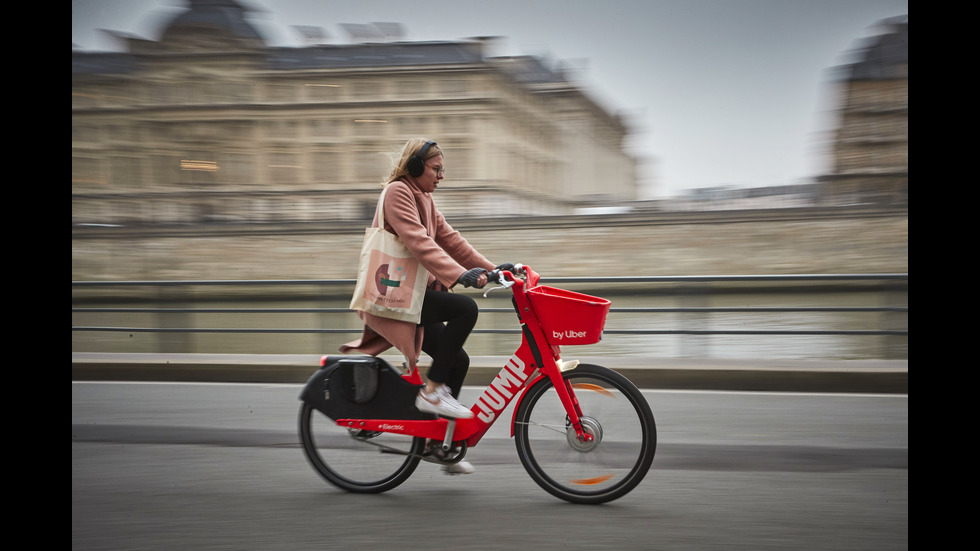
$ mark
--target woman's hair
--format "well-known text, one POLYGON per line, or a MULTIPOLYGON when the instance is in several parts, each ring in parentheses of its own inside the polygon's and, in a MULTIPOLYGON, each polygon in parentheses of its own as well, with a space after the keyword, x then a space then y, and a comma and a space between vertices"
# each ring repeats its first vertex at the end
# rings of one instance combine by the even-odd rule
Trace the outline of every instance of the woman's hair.
MULTIPOLYGON (((408 164, 410 158, 421 150, 429 140, 422 137, 419 137, 408 140, 402 149, 400 154, 394 155, 392 166, 385 180, 385 184, 402 179, 409 175, 408 164)), ((426 152, 422 160, 427 161, 436 156, 444 154, 437 144, 433 143, 426 152)))

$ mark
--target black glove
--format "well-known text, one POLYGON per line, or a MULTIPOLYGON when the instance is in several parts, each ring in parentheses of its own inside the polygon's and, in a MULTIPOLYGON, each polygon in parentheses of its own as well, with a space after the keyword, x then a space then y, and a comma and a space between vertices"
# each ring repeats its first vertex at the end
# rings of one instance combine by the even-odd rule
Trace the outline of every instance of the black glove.
POLYGON ((474 268, 467 271, 458 279, 458 283, 460 283, 465 287, 475 287, 479 288, 483 286, 479 284, 479 277, 482 275, 487 273, 487 270, 482 268, 474 268))
POLYGON ((513 273, 515 269, 515 265, 511 263, 504 263, 497 266, 496 266, 495 270, 506 271, 513 273))

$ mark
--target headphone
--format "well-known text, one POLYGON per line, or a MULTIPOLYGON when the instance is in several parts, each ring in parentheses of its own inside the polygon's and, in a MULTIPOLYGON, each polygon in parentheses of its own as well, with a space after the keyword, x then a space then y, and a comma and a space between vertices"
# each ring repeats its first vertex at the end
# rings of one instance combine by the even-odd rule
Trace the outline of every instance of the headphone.
POLYGON ((422 175, 425 169, 424 156, 430 147, 437 144, 433 141, 427 141, 421 149, 415 154, 410 157, 406 164, 406 168, 411 176, 416 178, 422 175))

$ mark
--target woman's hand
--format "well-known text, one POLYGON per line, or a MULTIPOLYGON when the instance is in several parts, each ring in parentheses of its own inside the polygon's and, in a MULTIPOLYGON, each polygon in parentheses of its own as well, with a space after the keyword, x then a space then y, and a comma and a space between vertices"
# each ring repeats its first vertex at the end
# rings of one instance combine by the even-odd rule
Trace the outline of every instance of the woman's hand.
POLYGON ((487 283, 487 270, 482 268, 474 268, 467 271, 458 279, 458 283, 462 284, 465 287, 470 287, 483 288, 487 283))

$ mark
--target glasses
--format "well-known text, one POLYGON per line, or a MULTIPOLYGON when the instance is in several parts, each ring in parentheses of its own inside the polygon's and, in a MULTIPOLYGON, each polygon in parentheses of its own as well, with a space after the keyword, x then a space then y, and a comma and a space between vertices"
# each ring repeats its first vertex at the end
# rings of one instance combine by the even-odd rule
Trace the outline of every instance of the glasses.
POLYGON ((443 175, 445 174, 445 170, 443 166, 428 166, 439 175, 443 175))

